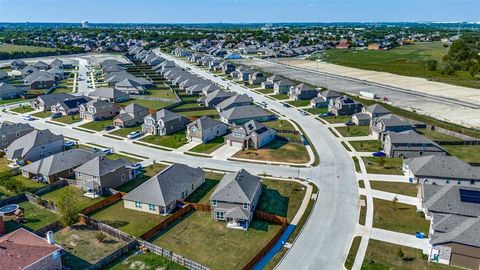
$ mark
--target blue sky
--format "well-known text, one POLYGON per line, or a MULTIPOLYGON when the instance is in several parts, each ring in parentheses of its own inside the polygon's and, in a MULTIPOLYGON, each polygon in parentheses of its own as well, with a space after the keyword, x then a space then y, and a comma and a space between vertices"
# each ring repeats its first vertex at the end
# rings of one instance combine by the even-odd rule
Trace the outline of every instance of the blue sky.
POLYGON ((165 23, 190 22, 344 22, 353 21, 357 22, 414 21, 480 21, 480 0, 345 0, 312 0, 308 1, 300 0, 0 0, 0 22, 78 22, 85 20, 92 22, 142 22, 165 23))

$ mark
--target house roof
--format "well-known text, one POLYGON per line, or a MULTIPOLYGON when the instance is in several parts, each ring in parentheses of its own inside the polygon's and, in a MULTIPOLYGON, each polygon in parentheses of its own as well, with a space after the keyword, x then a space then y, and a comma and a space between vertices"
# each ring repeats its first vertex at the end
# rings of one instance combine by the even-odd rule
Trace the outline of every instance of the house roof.
POLYGON ((442 147, 433 141, 419 134, 413 130, 407 130, 409 131, 399 132, 400 133, 394 132, 386 132, 386 136, 388 136, 392 144, 418 144, 433 145, 439 148, 441 148, 442 147))
POLYGON ((79 105, 86 103, 91 100, 91 98, 84 96, 78 96, 80 97, 68 98, 66 99, 58 102, 56 105, 58 105, 66 109, 71 109, 79 107, 79 105))
POLYGON ((91 100, 86 103, 81 105, 81 106, 85 106, 87 108, 91 106, 97 109, 105 109, 113 107, 115 107, 117 106, 113 104, 102 100, 94 99, 92 100, 91 100))
POLYGON ((196 126, 197 128, 198 129, 202 131, 204 130, 208 130, 209 129, 220 125, 221 126, 227 126, 224 123, 207 116, 203 116, 198 119, 188 124, 188 127, 196 126))
POLYGON ((130 165, 132 162, 125 158, 121 158, 116 160, 112 160, 103 156, 99 157, 96 157, 92 159, 80 166, 73 171, 85 174, 100 177, 106 174, 117 170, 122 167, 130 165))
POLYGON ((321 96, 327 98, 336 98, 342 96, 342 94, 338 92, 331 90, 326 90, 322 92, 321 91, 321 96))
POLYGON ((33 127, 28 124, 20 123, 11 123, 3 122, 1 123, 0 124, 0 135, 6 134, 10 134, 22 131, 29 130, 33 131, 34 129, 33 127))
POLYGON ((28 85, 32 84, 36 82, 48 82, 55 81, 56 79, 55 74, 51 73, 47 71, 35 71, 25 77, 24 79, 24 83, 28 85))
POLYGON ((226 218, 241 219, 247 220, 250 218, 249 213, 247 210, 242 208, 243 207, 237 206, 239 207, 235 207, 226 212, 225 216, 226 218))
POLYGON ((221 112, 220 115, 224 118, 229 120, 244 119, 262 117, 271 116, 272 114, 259 107, 255 105, 247 105, 245 106, 240 106, 231 108, 221 112))
POLYGON ((39 62, 36 62, 33 66, 37 68, 48 68, 49 66, 50 65, 42 61, 37 61, 39 62))
POLYGON ((454 156, 441 156, 433 155, 429 156, 417 157, 404 160, 404 162, 409 168, 415 176, 419 176, 454 179, 480 180, 480 167, 473 166, 454 156))
POLYGON ((370 113, 373 114, 388 114, 391 112, 383 106, 379 104, 372 104, 374 105, 367 106, 365 110, 365 111, 370 113))
POLYGON ((24 269, 43 258, 61 249, 59 246, 50 244, 44 239, 22 228, 20 228, 10 233, 0 237, 0 260, 3 269, 24 269))
POLYGON ((10 159, 14 159, 22 157, 29 151, 34 147, 50 143, 59 140, 64 140, 63 135, 58 135, 54 134, 49 130, 35 130, 17 139, 10 144, 7 148, 6 156, 10 159))
POLYGON ((24 86, 11 85, 7 83, 3 82, 0 82, 0 93, 3 94, 8 94, 14 92, 23 92, 28 90, 28 87, 24 86))
POLYGON ((221 102, 217 105, 217 108, 223 109, 235 104, 250 103, 254 102, 253 101, 253 99, 249 96, 246 94, 237 94, 233 96, 228 98, 221 102))
POLYGON ((157 112, 150 115, 150 117, 154 118, 157 121, 161 119, 162 121, 166 122, 179 118, 185 118, 183 116, 165 109, 164 109, 157 111, 157 112))
POLYGON ((212 92, 211 92, 206 96, 205 101, 206 103, 210 103, 209 102, 216 98, 226 97, 230 97, 235 95, 234 93, 222 91, 222 90, 219 89, 212 92))
POLYGON ((192 185, 200 177, 204 177, 204 171, 200 168, 193 168, 186 165, 176 163, 171 165, 136 188, 123 197, 124 200, 140 202, 164 207, 176 200, 182 198, 181 194, 186 190, 190 190, 192 185))
POLYGON ((476 247, 480 247, 480 218, 467 218, 460 216, 454 215, 450 215, 444 218, 446 221, 441 225, 445 225, 445 232, 434 232, 431 238, 431 244, 434 245, 446 243, 453 242, 476 247))
POLYGON ((70 169, 77 167, 85 163, 95 157, 103 154, 103 151, 93 151, 85 149, 72 149, 49 156, 45 158, 29 164, 23 167, 22 166, 22 170, 29 172, 33 174, 41 174, 45 176, 49 176, 70 169))
POLYGON ((304 83, 301 83, 295 86, 295 91, 301 91, 299 92, 308 91, 312 91, 316 89, 314 89, 310 86, 304 83))
POLYGON ((249 173, 246 170, 242 169, 237 172, 224 175, 220 182, 216 187, 209 200, 211 200, 240 203, 252 203, 258 190, 261 186, 260 177, 255 176, 249 173))
POLYGON ((141 105, 134 103, 132 103, 128 105, 122 110, 126 113, 130 113, 133 114, 144 111, 148 111, 149 110, 148 108, 141 105))
POLYGON ((126 93, 112 88, 95 88, 97 89, 89 93, 89 96, 99 97, 106 98, 111 98, 115 99, 116 98, 128 96, 126 93))
POLYGON ((67 93, 63 93, 59 92, 61 93, 57 93, 42 95, 37 97, 36 99, 43 101, 44 105, 49 108, 53 105, 54 105, 60 101, 62 101, 68 98, 74 98, 76 97, 72 95, 67 93))
POLYGON ((390 127, 407 126, 411 126, 411 124, 410 123, 395 115, 391 114, 386 114, 388 115, 379 116, 381 117, 376 118, 376 121, 382 122, 385 127, 390 127))

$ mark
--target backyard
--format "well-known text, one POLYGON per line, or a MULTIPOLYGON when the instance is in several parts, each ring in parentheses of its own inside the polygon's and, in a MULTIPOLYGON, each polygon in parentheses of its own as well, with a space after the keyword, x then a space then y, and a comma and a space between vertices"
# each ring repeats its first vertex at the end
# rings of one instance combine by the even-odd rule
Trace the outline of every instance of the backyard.
POLYGON ((152 270, 187 270, 188 268, 182 266, 172 261, 161 256, 157 255, 153 253, 144 253, 134 254, 130 253, 128 255, 108 266, 106 269, 115 270, 129 270, 133 269, 152 270))
POLYGON ((415 206, 392 201, 378 199, 374 198, 374 210, 373 227, 393 231, 414 235, 417 232, 422 232, 428 235, 430 225, 430 221, 426 220, 422 212, 417 213, 415 206))
POLYGON ((58 203, 63 193, 67 190, 71 191, 74 196, 73 198, 70 198, 75 201, 75 205, 78 211, 82 210, 84 208, 104 199, 105 199, 105 197, 99 196, 100 197, 94 199, 92 198, 87 197, 83 195, 86 192, 79 188, 72 186, 64 186, 66 187, 59 188, 55 190, 42 195, 41 197, 56 204, 58 203))
POLYGON ((58 219, 57 214, 53 212, 28 201, 18 203, 19 207, 24 208, 24 218, 23 223, 19 226, 20 225, 9 218, 11 217, 6 217, 5 222, 7 228, 7 232, 10 232, 20 227, 24 227, 26 230, 34 231, 54 222, 58 219))
POLYGON ((443 148, 450 154, 470 163, 480 163, 480 145, 442 145, 443 148))

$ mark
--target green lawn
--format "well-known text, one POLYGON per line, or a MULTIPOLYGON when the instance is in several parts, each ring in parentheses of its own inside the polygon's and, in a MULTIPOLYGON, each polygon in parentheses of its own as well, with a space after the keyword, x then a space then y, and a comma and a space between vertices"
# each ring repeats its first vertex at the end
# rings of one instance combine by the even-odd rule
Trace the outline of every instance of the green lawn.
POLYGON ((176 95, 168 88, 166 89, 159 89, 151 90, 151 89, 147 92, 149 93, 148 95, 149 97, 166 98, 176 98, 176 95))
POLYGON ((119 248, 125 245, 126 243, 101 231, 92 229, 82 225, 74 225, 74 226, 63 229, 55 233, 54 236, 57 243, 63 248, 66 253, 62 257, 62 261, 63 265, 73 270, 85 269, 97 262, 119 248), (104 235, 105 239, 100 241, 95 237, 99 234, 104 235))
POLYGON ((119 103, 118 104, 122 106, 126 106, 132 103, 134 103, 148 108, 152 110, 159 110, 168 106, 172 104, 172 102, 157 101, 138 99, 133 99, 119 103))
POLYGON ((306 148, 303 144, 293 143, 283 141, 279 140, 275 140, 260 149, 250 149, 242 150, 236 153, 233 157, 240 158, 257 160, 270 161, 293 163, 301 164, 309 162, 310 158, 308 152, 306 148))
POLYGON ((361 238, 360 236, 356 236, 353 240, 348 254, 345 263, 345 268, 348 270, 350 270, 352 267, 354 263, 358 251, 359 245, 360 247, 361 238))
POLYGON ((12 99, 8 99, 0 100, 0 105, 8 104, 18 102, 22 102, 27 101, 27 100, 20 98, 16 98, 12 99))
POLYGON ((211 153, 219 148, 224 145, 224 140, 223 136, 220 136, 204 144, 201 144, 196 146, 191 149, 189 149, 189 151, 198 153, 202 153, 207 154, 211 153))
POLYGON ((467 162, 478 163, 480 163, 480 145, 442 145, 443 148, 451 155, 456 156, 461 159, 467 162))
POLYGON ((52 115, 52 112, 48 111, 41 111, 31 114, 33 116, 39 118, 44 118, 48 117, 52 115))
POLYGON ((336 123, 343 123, 347 121, 351 120, 351 116, 329 116, 327 117, 320 117, 324 120, 331 124, 336 123))
POLYGON ((256 91, 262 94, 270 94, 274 93, 273 89, 257 89, 256 91))
POLYGON ((369 127, 367 126, 348 126, 344 127, 336 127, 337 131, 343 136, 345 137, 364 136, 368 136, 369 134, 369 127))
POLYGON ((212 219, 211 213, 195 211, 187 215, 173 226, 170 227, 152 239, 153 243, 193 260, 212 269, 237 269, 242 267, 261 250, 280 229, 279 225, 270 224, 260 220, 254 219, 250 225, 248 231, 238 230, 234 230, 226 228, 225 222, 219 222, 212 219))
POLYGON ((187 117, 191 117, 196 118, 194 117, 208 116, 213 117, 218 116, 218 111, 217 111, 214 109, 207 109, 205 110, 192 111, 182 112, 176 112, 180 115, 187 117))
POLYGON ((345 66, 369 70, 385 72, 407 76, 420 77, 424 77, 434 81, 440 81, 470 87, 479 88, 478 80, 466 75, 466 72, 458 72, 453 75, 447 75, 441 74, 439 70, 431 71, 425 68, 424 62, 428 60, 437 60, 441 68, 442 57, 448 52, 448 48, 443 47, 441 42, 426 43, 417 43, 414 45, 407 45, 399 47, 386 51, 352 50, 339 50, 333 49, 317 54, 313 54, 311 59, 320 58, 328 62, 345 66))
POLYGON ((104 199, 105 199, 105 197, 99 196, 100 197, 94 199, 84 196, 85 191, 73 186, 66 186, 61 188, 60 188, 48 193, 42 195, 41 197, 50 201, 56 204, 57 204, 60 199, 60 197, 65 190, 69 190, 73 192, 74 196, 73 200, 75 201, 75 205, 78 211, 79 211, 95 203, 104 199))
POLYGON ((377 174, 384 174, 403 175, 402 168, 403 163, 402 159, 398 158, 375 157, 363 157, 366 167, 368 173, 377 174))
POLYGON ((369 181, 372 189, 384 191, 403 195, 415 197, 417 196, 418 188, 419 187, 415 184, 411 183, 400 183, 396 182, 380 181, 369 181))
POLYGON ((261 123, 276 130, 283 130, 296 131, 295 127, 288 121, 286 120, 281 119, 277 119, 277 120, 265 122, 263 122, 261 123))
POLYGON ((368 141, 351 141, 349 142, 353 148, 357 151, 362 152, 373 152, 381 150, 382 148, 381 142, 377 140, 370 140, 368 141))
POLYGON ((146 167, 142 169, 142 173, 139 175, 134 179, 116 188, 118 191, 127 192, 127 193, 134 189, 167 167, 166 165, 156 163, 146 167))
POLYGON ((378 199, 374 198, 374 210, 373 227, 388 230, 404 233, 412 235, 416 232, 422 232, 427 235, 429 231, 430 221, 427 220, 421 215, 416 212, 416 206, 385 200, 378 199))
POLYGON ((21 45, 7 44, 3 44, 1 45, 0 46, 0 51, 5 52, 11 53, 18 52, 54 52, 58 50, 59 49, 53 48, 44 47, 36 46, 27 46, 21 45))
POLYGON ((178 148, 187 143, 188 143, 186 136, 186 129, 179 131, 171 134, 162 136, 154 135, 150 135, 140 139, 140 141, 157 145, 165 147, 174 148, 178 148))
POLYGON ((82 121, 79 114, 76 114, 72 115, 67 115, 53 119, 51 120, 53 121, 62 123, 67 124, 71 124, 82 121))
POLYGON ((113 154, 110 154, 106 156, 108 159, 115 160, 122 158, 125 158, 132 162, 138 162, 143 161, 140 159, 131 157, 116 153, 111 153, 113 154))
POLYGON ((258 206, 258 210, 284 217, 291 221, 300 207, 306 192, 306 188, 302 185, 295 182, 274 180, 270 179, 263 179, 262 181, 263 191, 258 206))
POLYGON ((109 133, 109 134, 118 136, 127 138, 125 137, 131 132, 137 131, 141 131, 142 130, 141 125, 136 125, 131 127, 119 128, 119 129, 109 133))
POLYGON ((417 132, 430 139, 436 141, 461 141, 463 140, 456 137, 444 134, 434 130, 424 129, 416 129, 417 132))
POLYGON ((16 108, 11 109, 9 110, 17 113, 22 113, 20 114, 27 113, 35 110, 31 107, 27 105, 22 105, 24 106, 20 106, 16 108))
MULTIPOLYGON (((58 217, 55 213, 42 207, 36 205, 27 201, 18 203, 19 207, 24 208, 24 221, 21 226, 30 231, 34 231, 43 227, 56 221, 58 217)), ((19 227, 18 224, 6 217, 6 222, 7 232, 11 232, 19 227)))
POLYGON ((153 253, 143 253, 137 254, 130 253, 128 256, 121 259, 106 267, 106 269, 113 270, 128 270, 135 269, 139 268, 143 270, 187 270, 188 268, 182 266, 172 261, 161 256, 157 255, 153 253))
POLYGON ((293 101, 289 101, 285 102, 295 107, 302 107, 309 106, 310 104, 310 100, 294 100, 293 101))
POLYGON ((286 94, 276 94, 274 95, 270 95, 270 97, 271 97, 278 100, 282 100, 289 99, 289 96, 286 94))
POLYGON ((105 127, 113 124, 113 119, 111 118, 109 119, 102 120, 96 121, 91 121, 87 123, 80 125, 79 127, 83 128, 97 131, 101 131, 104 130, 105 127))
POLYGON ((322 108, 313 108, 303 109, 310 113, 317 115, 321 113, 324 113, 328 112, 328 108, 326 107, 322 108))
POLYGON ((359 221, 358 221, 360 225, 365 225, 367 212, 367 199, 365 195, 360 195, 360 199, 362 203, 363 202, 364 205, 361 206, 359 216, 359 221))
POLYGON ((166 216, 163 216, 124 208, 123 200, 121 200, 111 205, 93 212, 90 216, 95 219, 111 226, 129 234, 133 236, 137 237, 143 234, 166 218, 166 216))
POLYGON ((370 239, 361 269, 364 270, 372 270, 395 269, 415 270, 422 269, 436 270, 457 269, 457 268, 436 263, 429 263, 424 256, 422 250, 412 248, 389 243, 376 240, 370 239), (404 257, 400 258, 398 255, 399 250, 403 251, 404 257))
MULTIPOLYGON (((177 106, 172 109, 173 112, 174 110, 174 112, 178 110, 187 109, 198 108, 200 107, 196 102, 194 103, 184 103, 177 106)), ((195 98, 197 98, 196 96, 195 98)))

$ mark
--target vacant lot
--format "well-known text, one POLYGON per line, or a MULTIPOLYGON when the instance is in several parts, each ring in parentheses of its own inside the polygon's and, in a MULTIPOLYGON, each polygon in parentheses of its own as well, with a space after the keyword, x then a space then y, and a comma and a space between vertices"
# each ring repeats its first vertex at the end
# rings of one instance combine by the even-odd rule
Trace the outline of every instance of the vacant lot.
POLYGON ((186 270, 188 269, 176 263, 161 256, 157 255, 153 253, 142 253, 138 254, 132 254, 108 266, 106 269, 115 270, 129 270, 133 269, 152 270, 186 270))
POLYGON ((148 213, 124 208, 123 204, 123 200, 122 200, 104 208, 98 210, 91 214, 90 216, 95 219, 111 226, 125 232, 129 234, 137 237, 143 234, 166 218, 165 216, 162 216, 148 213))
POLYGON ((274 140, 274 141, 260 149, 252 149, 242 150, 236 153, 233 157, 238 158, 251 159, 255 160, 270 161, 280 162, 293 163, 301 164, 309 162, 310 158, 308 152, 306 148, 303 144, 286 142, 281 140, 274 140))
POLYGON ((369 181, 372 189, 399 194, 408 196, 417 197, 418 187, 416 184, 410 183, 387 182, 385 181, 369 181))
POLYGON ((450 154, 459 158, 467 162, 478 163, 480 163, 480 145, 472 146, 464 145, 466 146, 460 145, 443 145, 442 147, 450 154))
POLYGON ((369 270, 392 269, 404 269, 408 270, 429 269, 435 270, 452 269, 457 269, 452 267, 435 263, 429 263, 424 257, 421 250, 411 248, 407 247, 370 239, 363 263, 361 269, 369 270), (404 254, 403 258, 398 256, 399 250, 401 250, 404 254))
POLYGON ((344 127, 338 127, 336 128, 342 136, 346 137, 363 136, 368 136, 369 134, 369 127, 367 126, 348 126, 344 127))
POLYGON ((403 175, 402 168, 403 163, 402 159, 398 158, 375 157, 363 157, 366 167, 368 173, 377 174, 384 174, 403 175))
POLYGON ((351 141, 349 142, 352 147, 357 151, 362 152, 373 152, 381 150, 382 148, 381 142, 377 140, 370 140, 368 141, 351 141))
POLYGON ((157 145, 165 147, 174 148, 178 148, 188 143, 186 136, 186 129, 179 131, 171 134, 162 136, 154 135, 150 135, 141 139, 140 140, 140 141, 157 145))
POLYGON ((92 264, 96 263, 104 257, 126 244, 126 243, 120 240, 100 231, 91 229, 85 226, 79 225, 74 225, 72 226, 61 230, 55 233, 55 241, 67 252, 62 258, 63 265, 72 269, 85 269, 92 264), (101 236, 105 238, 101 241, 96 238, 101 236))
POLYGON ((18 52, 54 52, 58 50, 54 48, 53 48, 34 46, 15 45, 11 44, 3 44, 1 45, 0 46, 0 51, 5 52, 11 53, 18 52))
POLYGON ((212 220, 211 213, 194 211, 188 214, 178 222, 152 239, 153 243, 200 263, 213 269, 236 269, 240 268, 248 262, 279 230, 281 226, 254 219, 248 231, 227 229, 224 222, 219 222, 212 220))
POLYGON ((422 232, 428 235, 430 222, 421 215, 416 213, 416 206, 409 205, 396 202, 378 199, 374 199, 374 212, 373 227, 409 234, 415 234, 415 232, 422 232))

